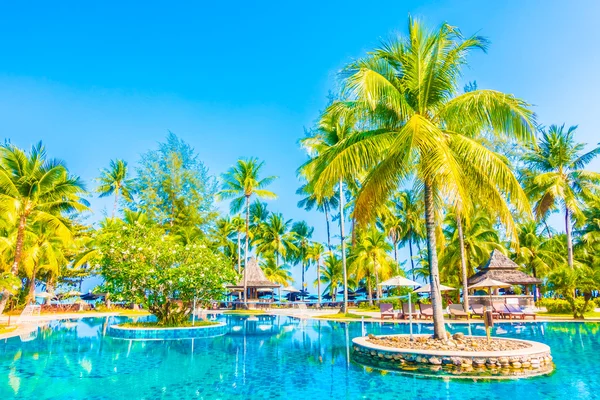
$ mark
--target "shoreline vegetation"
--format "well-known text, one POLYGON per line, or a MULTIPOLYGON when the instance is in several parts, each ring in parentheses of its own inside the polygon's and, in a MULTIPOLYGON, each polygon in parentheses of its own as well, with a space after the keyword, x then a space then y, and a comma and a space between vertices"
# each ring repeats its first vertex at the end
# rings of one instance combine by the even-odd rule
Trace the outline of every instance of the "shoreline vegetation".
MULTIPOLYGON (((40 300, 50 305, 56 299, 78 298, 86 278, 100 279, 102 283, 84 298, 109 304, 138 304, 165 326, 186 323, 195 304, 203 307, 226 298, 224 288, 233 285, 242 292, 241 301, 276 297, 276 292, 264 292, 264 287, 297 285, 284 295, 290 301, 299 297, 322 301, 343 297, 342 313, 314 317, 324 319, 359 319, 358 311, 349 312, 348 298, 382 299, 385 290, 391 296, 405 296, 411 291, 405 287, 383 288, 380 283, 401 275, 432 286, 429 296, 436 339, 445 339, 444 305, 449 299, 469 309, 468 278, 479 271, 495 250, 517 263, 521 271, 534 278, 548 319, 561 318, 570 312, 575 319, 600 316, 594 310, 600 277, 600 173, 586 169, 600 153, 600 144, 577 142, 577 127, 537 120, 532 105, 516 95, 478 87, 476 80, 465 82, 470 54, 489 48, 489 39, 478 35, 467 36, 446 22, 433 29, 410 16, 405 33, 395 35, 341 69, 337 89, 299 143, 308 158, 297 168, 299 208, 322 213, 322 237, 306 221, 289 219, 263 202, 278 198, 271 185, 278 177, 270 174, 264 161, 251 156, 232 159, 231 167, 214 176, 191 145, 170 132, 162 143, 140 155, 133 169, 124 159, 107 159, 91 190, 99 197, 110 197, 112 209, 100 222, 88 223, 91 212, 86 184, 64 161, 52 159, 41 142, 24 151, 7 140, 0 148, 0 265, 0 314, 40 300), (244 272, 251 258, 256 259, 264 278, 252 283, 244 272), (229 212, 220 211, 216 201, 229 201, 229 212), (560 226, 551 226, 552 214, 561 215, 560 226), (441 295, 441 283, 455 289, 441 295), (411 255, 404 260, 398 253, 402 247, 411 255), (296 284, 291 268, 300 273, 296 284), (309 283, 308 270, 317 276, 309 283)), ((516 295, 531 292, 531 287, 516 284, 501 290, 516 295)), ((261 315, 264 311, 244 310, 224 312, 233 315, 261 315)))

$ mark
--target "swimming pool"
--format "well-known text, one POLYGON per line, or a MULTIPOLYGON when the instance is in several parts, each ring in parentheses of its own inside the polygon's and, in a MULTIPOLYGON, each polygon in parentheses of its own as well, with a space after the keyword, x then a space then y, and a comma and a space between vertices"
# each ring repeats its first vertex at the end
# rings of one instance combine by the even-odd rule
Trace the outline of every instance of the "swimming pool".
MULTIPOLYGON (((243 317, 223 316, 219 320, 228 323, 227 335, 203 339, 163 341, 134 341, 115 339, 103 335, 105 324, 118 322, 125 319, 88 318, 73 322, 54 322, 37 332, 36 338, 23 343, 18 337, 0 341, 0 399, 231 399, 392 399, 500 399, 504 400, 563 399, 574 400, 600 398, 600 359, 600 325, 593 323, 506 323, 496 325, 494 334, 544 342, 551 346, 557 371, 546 377, 500 382, 479 382, 423 378, 373 370, 354 363, 350 353, 351 338, 361 335, 361 322, 344 323, 273 316, 243 317)), ((367 334, 407 333, 408 325, 389 323, 365 323, 367 334)), ((449 324, 449 331, 484 335, 483 325, 449 324)), ((416 325, 415 332, 430 333, 431 325, 416 325)))

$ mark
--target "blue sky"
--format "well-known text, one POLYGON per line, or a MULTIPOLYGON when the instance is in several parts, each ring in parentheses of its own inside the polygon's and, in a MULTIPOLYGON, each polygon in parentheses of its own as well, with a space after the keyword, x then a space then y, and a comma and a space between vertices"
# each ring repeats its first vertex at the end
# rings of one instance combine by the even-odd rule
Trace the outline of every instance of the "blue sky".
MULTIPOLYGON (((270 207, 292 219, 305 219, 316 227, 316 239, 324 240, 325 232, 322 215, 296 209, 298 182, 294 173, 305 157, 296 142, 325 105, 328 91, 336 88, 336 73, 346 63, 378 45, 379 41, 405 29, 409 13, 424 20, 431 28, 446 20, 468 34, 478 33, 492 40, 488 54, 474 54, 463 80, 477 80, 479 87, 510 92, 532 103, 541 123, 548 125, 554 123, 579 124, 578 141, 599 143, 598 94, 600 87, 597 17, 600 13, 600 3, 593 1, 512 1, 494 2, 472 1, 396 1, 362 2, 348 0, 320 2, 205 2, 79 2, 4 2, 0 7, 0 125, 3 137, 24 148, 42 139, 51 155, 65 160, 72 171, 90 182, 112 158, 124 158, 134 165, 139 155, 163 140, 169 129, 193 145, 214 175, 224 172, 240 156, 254 156, 266 161, 266 173, 281 176, 271 188, 280 196, 270 207)), ((96 220, 109 202, 93 200, 96 220)), ((596 160, 591 169, 600 170, 600 161, 596 160)))

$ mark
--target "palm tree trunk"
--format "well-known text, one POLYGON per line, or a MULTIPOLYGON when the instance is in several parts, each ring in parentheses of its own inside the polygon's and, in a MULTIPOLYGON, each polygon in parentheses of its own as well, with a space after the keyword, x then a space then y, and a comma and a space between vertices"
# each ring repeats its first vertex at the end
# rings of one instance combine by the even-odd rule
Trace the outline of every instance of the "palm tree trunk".
POLYGON ((240 232, 238 228, 237 237, 238 256, 238 261, 237 270, 238 274, 240 273, 241 269, 241 241, 240 232))
POLYGON ((374 267, 374 271, 376 287, 377 299, 380 300, 381 300, 382 296, 381 289, 379 285, 379 280, 377 264, 375 257, 373 257, 374 267))
POLYGON ((367 277, 367 283, 368 295, 369 305, 372 306, 373 304, 373 296, 371 284, 370 279, 371 278, 367 277))
MULTIPOLYGON (((22 255, 22 251, 24 242, 24 236, 26 225, 27 216, 24 212, 20 217, 17 233, 14 261, 11 267, 11 272, 15 277, 18 275, 18 271, 20 260, 22 255)), ((6 290, 2 290, 2 298, 0 301, 0 314, 2 314, 6 306, 10 293, 6 290)))
POLYGON ((464 309, 468 312, 469 308, 468 289, 467 276, 467 269, 465 253, 464 239, 462 225, 462 220, 460 214, 457 214, 456 218, 458 235, 459 237, 460 254, 461 262, 461 271, 463 290, 463 305, 464 309))
POLYGON ((425 202, 426 229, 427 235, 427 244, 429 263, 431 291, 431 300, 433 311, 434 338, 444 340, 446 339, 446 334, 443 313, 443 308, 440 287, 439 269, 436 244, 435 227, 433 188, 431 183, 426 182, 424 186, 425 202))
POLYGON ((30 279, 28 290, 28 294, 26 298, 25 304, 27 305, 28 304, 35 299, 35 289, 36 273, 37 271, 35 267, 34 267, 32 271, 32 275, 30 279))
POLYGON ((329 213, 328 208, 329 210, 329 206, 326 202, 324 205, 324 210, 326 221, 327 237, 327 241, 328 249, 331 253, 332 249, 331 241, 330 228, 329 213))
POLYGON ((415 278, 415 267, 414 263, 413 254, 412 239, 409 235, 409 249, 411 265, 411 271, 412 279, 414 282, 415 278))
POLYGON ((397 252, 398 248, 397 250, 398 241, 396 240, 395 239, 393 243, 394 249, 394 259, 397 264, 398 259, 397 252))
POLYGON ((543 220, 545 221, 543 221, 549 238, 552 239, 553 237, 552 233, 550 229, 546 219, 543 220))
POLYGON ((318 301, 319 307, 321 304, 321 292, 320 285, 321 281, 320 274, 320 258, 318 258, 317 261, 317 283, 318 297, 318 301))
POLYGON ((112 217, 114 220, 116 212, 118 203, 119 190, 118 186, 115 191, 115 197, 112 214, 112 217))
POLYGON ((347 314, 348 304, 348 283, 347 276, 346 253, 345 247, 344 224, 344 198, 342 190, 343 190, 343 180, 341 177, 339 180, 339 187, 340 199, 339 203, 340 217, 340 227, 341 245, 342 259, 344 291, 344 296, 342 312, 347 314))
POLYGON ((568 257, 568 264, 571 269, 574 269, 573 252, 572 236, 571 229, 571 225, 570 212, 568 208, 569 207, 565 207, 565 224, 567 241, 568 257))
POLYGON ((245 250, 245 259, 244 272, 243 287, 244 291, 243 293, 244 303, 247 304, 247 271, 248 263, 249 241, 249 226, 250 204, 250 197, 246 195, 246 227, 245 250))
POLYGON ((305 280, 305 267, 304 260, 301 261, 302 275, 301 279, 302 281, 302 285, 301 289, 302 291, 304 290, 305 280))

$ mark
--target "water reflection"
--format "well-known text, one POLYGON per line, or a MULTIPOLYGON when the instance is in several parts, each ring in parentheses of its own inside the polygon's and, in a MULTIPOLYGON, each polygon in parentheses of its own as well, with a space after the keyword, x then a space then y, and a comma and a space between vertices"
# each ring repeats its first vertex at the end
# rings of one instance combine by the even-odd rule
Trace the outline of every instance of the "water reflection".
MULTIPOLYGON (((512 382, 469 385, 452 381, 426 380, 368 369, 351 361, 350 346, 352 338, 361 335, 361 324, 297 319, 279 316, 242 316, 226 315, 218 318, 229 326, 225 336, 204 339, 161 341, 130 341, 113 339, 104 335, 107 325, 122 322, 124 318, 90 318, 76 321, 52 322, 38 330, 36 339, 24 342, 17 338, 0 341, 0 398, 41 399, 45 398, 126 399, 151 398, 275 398, 300 399, 345 398, 388 398, 391 392, 410 398, 504 399, 522 395, 529 399, 564 398, 577 399, 600 391, 600 384, 594 359, 600 348, 598 337, 599 324, 568 323, 556 324, 516 322, 496 325, 494 335, 543 341, 553 348, 557 372, 548 378, 512 382)), ((363 324, 367 333, 380 334, 408 333, 408 325, 400 323, 367 323, 363 324)), ((483 325, 478 323, 448 323, 449 331, 485 335, 483 325)), ((432 333, 431 325, 414 324, 415 333, 432 333)))

